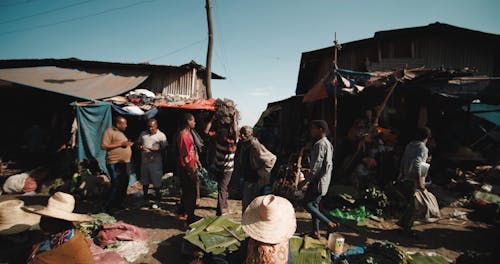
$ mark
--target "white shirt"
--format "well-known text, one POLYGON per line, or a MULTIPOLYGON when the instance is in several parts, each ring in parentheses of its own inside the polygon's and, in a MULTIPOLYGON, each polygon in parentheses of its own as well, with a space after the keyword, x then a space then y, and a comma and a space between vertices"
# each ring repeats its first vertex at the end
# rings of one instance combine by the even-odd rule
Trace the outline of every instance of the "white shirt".
POLYGON ((141 151, 141 155, 142 163, 162 163, 162 150, 166 149, 167 143, 167 139, 164 133, 159 130, 154 134, 150 135, 149 131, 145 131, 141 132, 140 137, 139 135, 138 143, 146 148, 151 148, 158 149, 161 151, 151 151, 149 150, 141 151))

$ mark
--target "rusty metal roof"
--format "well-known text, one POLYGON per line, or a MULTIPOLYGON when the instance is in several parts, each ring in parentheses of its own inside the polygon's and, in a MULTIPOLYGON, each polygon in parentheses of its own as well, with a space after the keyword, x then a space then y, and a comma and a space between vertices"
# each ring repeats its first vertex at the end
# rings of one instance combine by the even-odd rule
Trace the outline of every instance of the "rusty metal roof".
POLYGON ((82 99, 89 100, 100 99, 109 97, 124 93, 135 88, 148 78, 150 72, 142 70, 131 70, 116 69, 111 72, 108 70, 102 70, 98 69, 86 71, 75 69, 62 68, 53 66, 43 66, 41 67, 32 67, 16 68, 0 69, 0 79, 7 82, 36 88, 71 96, 82 99))
MULTIPOLYGON (((130 63, 108 62, 99 61, 81 60, 77 58, 55 59, 50 58, 48 59, 22 59, 0 60, 0 69, 11 68, 36 67, 43 66, 54 66, 62 68, 79 69, 87 70, 90 69, 97 69, 120 70, 130 70, 155 71, 191 70, 191 69, 195 68, 202 74, 206 71, 205 67, 193 61, 180 66, 162 65, 158 65, 146 63, 130 63)), ((212 79, 225 79, 225 77, 212 72, 212 79)))

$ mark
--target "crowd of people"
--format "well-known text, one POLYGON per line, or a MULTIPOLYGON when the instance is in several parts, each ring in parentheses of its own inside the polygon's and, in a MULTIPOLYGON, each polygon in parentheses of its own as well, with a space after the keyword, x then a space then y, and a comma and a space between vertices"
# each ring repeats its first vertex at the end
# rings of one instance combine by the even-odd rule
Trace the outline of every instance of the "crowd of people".
MULTIPOLYGON (((272 194, 271 181, 271 173, 277 157, 254 137, 252 127, 244 126, 240 128, 219 126, 213 131, 214 116, 207 124, 203 132, 213 145, 212 157, 207 159, 214 172, 218 185, 216 216, 229 214, 229 185, 232 180, 236 180, 240 186, 242 194, 242 226, 248 237, 246 263, 288 263, 289 255, 288 239, 296 232, 296 223, 294 206, 285 198, 272 194)), ((160 207, 161 195, 160 189, 164 162, 163 155, 168 144, 167 137, 158 127, 158 120, 148 119, 146 128, 135 141, 129 140, 124 133, 127 128, 127 119, 118 115, 114 120, 113 125, 104 132, 102 137, 101 148, 106 151, 106 167, 112 183, 102 210, 108 212, 124 209, 131 168, 132 147, 136 147, 141 153, 140 181, 143 186, 144 200, 149 206, 150 198, 155 202, 150 206, 154 209, 160 207), (148 195, 151 186, 155 193, 155 197, 148 195)), ((68 261, 76 263, 92 263, 92 257, 85 240, 72 223, 91 220, 88 216, 73 213, 75 202, 73 195, 57 192, 49 200, 46 208, 35 210, 27 207, 25 221, 30 221, 35 217, 40 217, 40 226, 46 235, 46 239, 36 246, 30 256, 29 263, 56 263, 68 261)), ((302 180, 307 187, 302 205, 312 216, 311 236, 318 239, 321 237, 320 226, 321 221, 325 224, 328 232, 335 232, 338 225, 321 212, 320 203, 330 189, 334 165, 333 157, 334 147, 327 137, 329 124, 322 120, 315 120, 310 122, 310 132, 312 143, 310 154, 310 168, 302 180)), ((178 156, 176 173, 181 182, 181 198, 177 214, 179 220, 184 221, 186 227, 197 220, 195 210, 200 196, 198 172, 203 167, 200 156, 204 144, 201 136, 195 131, 196 121, 192 114, 186 113, 182 119, 182 126, 175 138, 175 146, 178 156)), ((408 144, 402 159, 401 179, 407 188, 406 197, 409 205, 399 223, 405 231, 410 232, 417 210, 414 197, 416 192, 425 190, 425 177, 429 168, 427 143, 431 135, 429 128, 418 128, 416 139, 408 144)))
MULTIPOLYGON (((284 198, 271 195, 271 173, 277 157, 254 137, 252 127, 244 126, 240 128, 219 126, 215 130, 213 123, 217 121, 215 114, 202 131, 213 145, 212 156, 208 160, 218 183, 218 192, 216 214, 221 215, 229 214, 229 185, 232 179, 241 184, 243 225, 251 213, 260 207, 267 208, 277 203, 286 204, 292 213, 294 224, 295 220, 293 205, 284 198)), ((148 192, 149 186, 153 185, 156 195, 153 208, 159 207, 161 179, 163 172, 161 156, 167 144, 166 136, 158 128, 158 120, 152 119, 147 122, 147 129, 141 133, 138 140, 133 142, 126 138, 124 133, 127 127, 127 119, 118 115, 114 120, 114 125, 103 133, 101 148, 106 151, 107 168, 111 179, 111 188, 104 210, 122 209, 130 170, 131 148, 135 143, 141 152, 141 181, 145 199, 149 199, 148 192)), ((177 174, 180 180, 182 192, 177 217, 187 225, 197 220, 195 212, 199 197, 199 181, 197 172, 203 166, 200 157, 202 143, 196 141, 203 141, 196 131, 196 120, 192 114, 186 113, 183 117, 180 129, 175 142, 178 155, 177 174)), ((304 208, 311 213, 313 220, 312 236, 320 238, 320 222, 324 222, 330 231, 334 231, 337 225, 320 212, 320 200, 328 193, 333 169, 333 146, 327 138, 328 126, 324 120, 311 121, 311 135, 314 142, 311 154, 311 171, 307 178, 309 186, 304 202, 304 208)), ((276 243, 271 243, 266 239, 253 238, 248 251, 257 250, 276 243)), ((286 232, 288 237, 295 232, 295 224, 286 232)), ((285 216, 273 215, 278 224, 285 216)), ((280 252, 273 250, 262 250, 261 252, 280 252)), ((259 263, 254 260, 247 263, 259 263)), ((278 241, 280 245, 286 241, 278 241)), ((276 242, 276 236, 271 241, 276 242)), ((276 226, 268 228, 276 229, 276 226)))

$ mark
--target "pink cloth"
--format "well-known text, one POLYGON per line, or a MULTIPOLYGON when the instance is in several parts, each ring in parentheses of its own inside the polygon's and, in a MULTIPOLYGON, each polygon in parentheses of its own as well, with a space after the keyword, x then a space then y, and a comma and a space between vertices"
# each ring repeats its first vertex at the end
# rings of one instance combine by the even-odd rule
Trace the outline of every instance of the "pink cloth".
POLYGON ((24 186, 22 190, 23 193, 28 193, 36 190, 37 188, 37 184, 35 179, 31 177, 27 177, 25 181, 24 186))
POLYGON ((142 229, 138 227, 120 221, 114 224, 106 224, 102 225, 102 230, 97 234, 96 240, 99 246, 104 247, 115 242, 120 241, 146 240, 147 236, 146 232, 142 229))
POLYGON ((95 264, 127 264, 128 262, 117 253, 112 251, 106 251, 104 250, 100 247, 96 245, 89 239, 87 239, 90 243, 90 250, 94 259, 95 264))

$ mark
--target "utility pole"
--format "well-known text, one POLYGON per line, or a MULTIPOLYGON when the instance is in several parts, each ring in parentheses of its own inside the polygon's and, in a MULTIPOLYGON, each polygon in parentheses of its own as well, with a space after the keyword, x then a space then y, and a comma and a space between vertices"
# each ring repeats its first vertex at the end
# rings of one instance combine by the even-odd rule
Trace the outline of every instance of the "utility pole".
MULTIPOLYGON (((336 146, 337 148, 337 143, 338 139, 337 134, 337 125, 338 109, 337 90, 335 86, 334 89, 334 110, 333 131, 333 137, 334 143, 333 141, 334 149, 334 154, 333 158, 335 162, 335 154, 337 151, 336 146)), ((336 70, 337 66, 337 53, 338 51, 341 47, 337 40, 337 36, 335 31, 334 40, 334 52, 333 69, 331 70, 336 70)))
POLYGON ((212 98, 211 81, 212 70, 211 69, 212 60, 213 32, 212 20, 211 9, 211 0, 206 0, 206 11, 207 15, 208 31, 208 47, 206 61, 206 80, 205 78, 206 86, 206 90, 207 98, 212 98))

